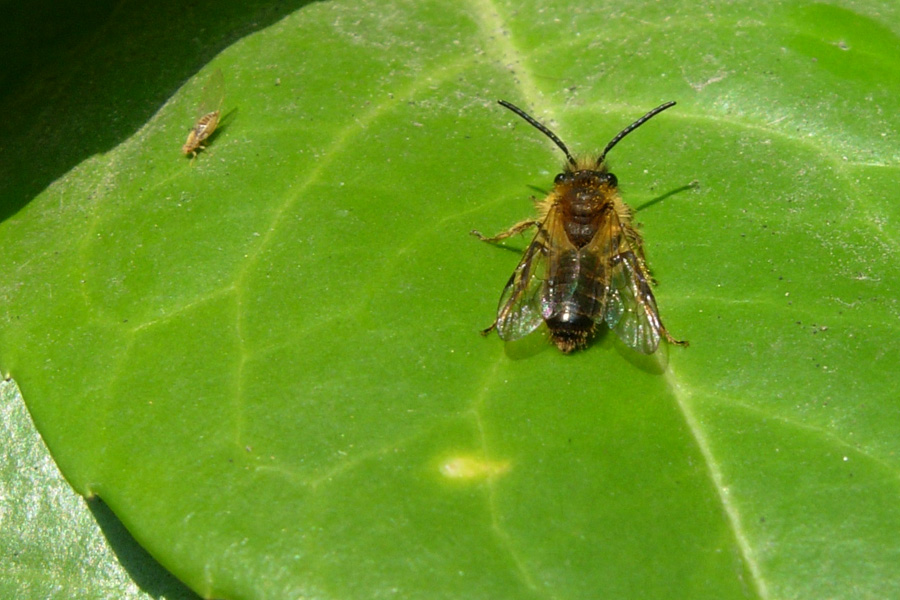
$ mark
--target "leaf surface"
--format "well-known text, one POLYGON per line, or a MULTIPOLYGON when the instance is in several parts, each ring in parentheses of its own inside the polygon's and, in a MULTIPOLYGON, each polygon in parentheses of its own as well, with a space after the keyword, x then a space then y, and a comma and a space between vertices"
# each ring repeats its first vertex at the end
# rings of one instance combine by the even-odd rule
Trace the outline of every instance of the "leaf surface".
POLYGON ((0 226, 9 275, 0 286, 0 368, 15 378, 54 457, 77 492, 101 497, 149 552, 201 595, 219 598, 823 598, 886 597, 896 588, 899 418, 892 376, 897 366, 897 209, 892 194, 898 171, 898 42, 889 7, 811 5, 797 8, 743 4, 602 6, 334 2, 311 5, 226 49, 121 146, 85 161, 0 226), (664 100, 680 103, 622 141, 608 157, 645 236, 661 314, 671 332, 692 342, 644 360, 606 334, 587 352, 565 357, 536 336, 513 345, 479 337, 527 239, 509 241, 512 252, 480 243, 468 231, 495 232, 531 215, 530 195, 550 187, 562 159, 549 140, 494 103, 499 97, 517 103, 556 131, 576 153, 596 153, 621 128, 664 100), (225 76, 224 122, 194 163, 179 154, 209 76, 218 68, 225 76))

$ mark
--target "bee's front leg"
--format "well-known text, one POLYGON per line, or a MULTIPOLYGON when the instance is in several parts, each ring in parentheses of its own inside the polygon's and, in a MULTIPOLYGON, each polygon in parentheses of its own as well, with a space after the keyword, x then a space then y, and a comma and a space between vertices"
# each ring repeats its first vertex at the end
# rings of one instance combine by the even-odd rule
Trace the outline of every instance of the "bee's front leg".
POLYGON ((492 237, 487 237, 478 231, 473 229, 470 233, 485 242, 495 242, 512 236, 520 233, 540 223, 540 221, 535 219, 526 219, 512 226, 511 228, 492 237))

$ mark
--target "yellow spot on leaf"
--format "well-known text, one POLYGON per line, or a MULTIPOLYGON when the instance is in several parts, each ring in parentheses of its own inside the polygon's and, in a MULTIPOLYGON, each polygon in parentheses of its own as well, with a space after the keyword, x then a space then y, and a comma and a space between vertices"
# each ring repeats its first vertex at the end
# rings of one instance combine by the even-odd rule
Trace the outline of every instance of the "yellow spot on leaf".
POLYGON ((450 479, 467 480, 485 478, 505 474, 510 468, 510 462, 505 460, 499 461, 493 461, 471 456, 457 456, 449 459, 443 462, 440 467, 441 474, 450 479))

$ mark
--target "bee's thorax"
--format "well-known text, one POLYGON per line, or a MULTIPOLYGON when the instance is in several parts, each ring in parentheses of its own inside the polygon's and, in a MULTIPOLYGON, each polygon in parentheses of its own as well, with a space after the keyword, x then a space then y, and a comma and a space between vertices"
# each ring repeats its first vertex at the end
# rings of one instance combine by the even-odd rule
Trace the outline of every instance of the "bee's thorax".
POLYGON ((594 236, 606 212, 613 208, 613 199, 616 194, 616 177, 604 169, 598 170, 585 169, 581 170, 562 172, 556 179, 556 191, 560 210, 565 217, 565 229, 570 241, 577 249, 589 243, 594 236))

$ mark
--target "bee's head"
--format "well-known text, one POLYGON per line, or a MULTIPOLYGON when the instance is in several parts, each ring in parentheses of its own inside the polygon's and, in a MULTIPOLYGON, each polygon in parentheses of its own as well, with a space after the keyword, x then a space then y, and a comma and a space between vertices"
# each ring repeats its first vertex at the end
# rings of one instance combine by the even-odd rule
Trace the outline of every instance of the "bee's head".
POLYGON ((598 167, 592 158, 576 160, 573 164, 568 162, 564 165, 564 170, 554 177, 554 185, 571 186, 585 188, 599 188, 604 186, 612 188, 616 188, 618 184, 617 177, 607 170, 606 163, 601 163, 598 167))

